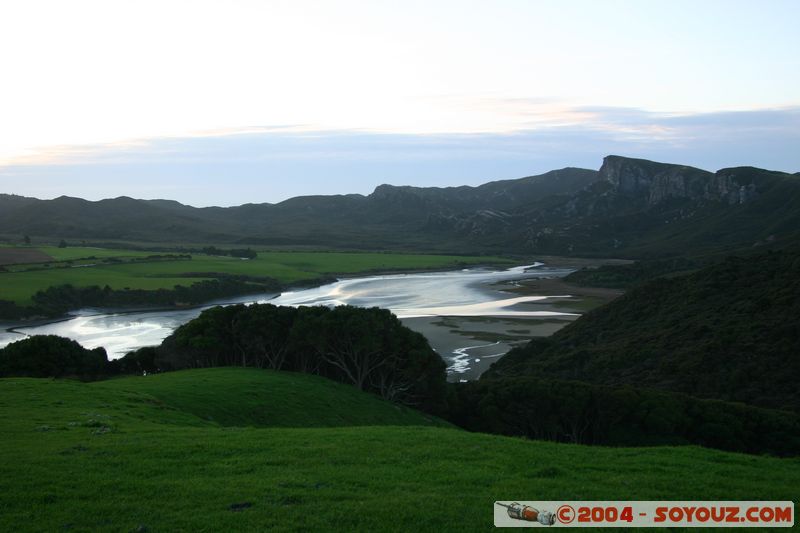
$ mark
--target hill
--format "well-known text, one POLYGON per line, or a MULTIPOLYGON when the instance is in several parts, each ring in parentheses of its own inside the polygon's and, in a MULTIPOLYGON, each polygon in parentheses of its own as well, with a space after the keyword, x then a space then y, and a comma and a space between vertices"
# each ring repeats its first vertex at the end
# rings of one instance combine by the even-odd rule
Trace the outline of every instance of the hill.
POLYGON ((277 246, 287 245, 343 248, 489 252, 645 257, 665 257, 693 253, 728 253, 754 246, 781 247, 800 239, 800 213, 794 208, 800 200, 800 176, 748 167, 722 169, 714 173, 691 167, 609 155, 599 171, 567 168, 525 178, 490 182, 477 187, 424 188, 381 185, 370 195, 309 196, 293 198, 277 204, 250 204, 226 208, 196 208, 165 200, 136 200, 124 197, 93 202, 65 197, 45 201, 0 194, 0 234, 19 239, 23 235, 54 239, 92 239, 96 241, 199 242, 277 246))
POLYGON ((690 167, 608 155, 599 171, 598 179, 574 194, 556 195, 518 208, 504 217, 504 225, 484 224, 476 214, 442 221, 436 227, 472 236, 471 241, 487 246, 498 245, 555 254, 612 255, 638 258, 683 255, 690 253, 725 253, 755 245, 772 246, 796 242, 800 233, 800 216, 793 207, 800 199, 800 179, 795 175, 747 167, 723 169, 713 173, 690 167))
POLYGON ((611 386, 626 385, 680 392, 699 397, 742 402, 764 407, 800 411, 800 360, 797 318, 800 314, 800 252, 782 251, 730 258, 687 275, 658 279, 637 287, 608 305, 595 309, 547 339, 538 339, 519 349, 514 350, 492 366, 485 378, 526 375, 575 380, 611 386))
MULTIPOLYGON (((275 427, 275 421, 261 418, 259 410, 273 406, 290 410, 298 426, 315 419, 294 397, 311 385, 310 395, 320 394, 318 420, 336 415, 344 388, 327 389, 319 379, 257 370, 213 369, 94 383, 82 383, 37 379, 0 379, 0 455, 0 529, 5 531, 80 530, 165 531, 190 530, 298 530, 451 531, 484 530, 492 526, 492 504, 499 498, 608 500, 756 499, 797 501, 800 461, 741 455, 692 447, 608 448, 549 443, 472 433, 433 425, 418 414, 419 425, 398 425, 397 418, 378 421, 356 415, 340 427, 275 427), (229 406, 245 406, 229 418, 229 406)), ((360 399, 345 410, 389 416, 395 407, 350 389, 360 399), (389 407, 359 407, 361 399, 389 407)), ((402 423, 414 422, 412 412, 402 423)))
POLYGON ((422 230, 425 222, 432 215, 509 209, 519 204, 554 194, 566 194, 576 192, 596 179, 596 171, 580 169, 565 169, 538 176, 494 182, 477 187, 423 188, 381 185, 369 196, 355 194, 347 195, 295 197, 277 204, 250 204, 227 208, 196 208, 165 200, 138 200, 122 197, 94 202, 62 196, 53 200, 41 200, 0 194, 0 233, 57 238, 162 242, 213 242, 279 245, 283 244, 367 248, 399 248, 440 247, 436 240, 427 238, 422 230))
POLYGON ((71 407, 92 413, 106 413, 111 426, 133 422, 172 423, 178 420, 182 425, 201 426, 280 427, 320 427, 382 425, 448 425, 447 423, 409 408, 388 402, 349 386, 317 376, 305 374, 233 367, 200 369, 83 383, 68 381, 52 381, 20 378, 3 380, 4 399, 17 395, 55 394, 64 402, 76 402, 71 407))

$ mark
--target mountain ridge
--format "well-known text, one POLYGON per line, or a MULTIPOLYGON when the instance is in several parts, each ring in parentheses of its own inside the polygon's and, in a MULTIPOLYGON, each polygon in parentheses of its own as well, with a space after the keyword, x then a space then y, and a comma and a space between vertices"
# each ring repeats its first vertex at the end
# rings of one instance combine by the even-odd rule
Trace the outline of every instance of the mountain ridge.
POLYGON ((534 176, 488 182, 478 186, 420 187, 380 184, 371 194, 315 195, 295 197, 276 203, 251 203, 229 207, 194 207, 163 199, 139 200, 124 196, 92 202, 67 196, 48 201, 0 193, 0 232, 6 236, 25 235, 55 239, 110 239, 147 242, 203 242, 264 245, 301 245, 379 249, 479 250, 489 252, 640 256, 673 254, 708 248, 743 248, 759 242, 789 242, 800 237, 800 216, 790 207, 800 199, 799 175, 748 167, 731 167, 712 172, 688 166, 610 155, 598 171, 569 167, 534 176))

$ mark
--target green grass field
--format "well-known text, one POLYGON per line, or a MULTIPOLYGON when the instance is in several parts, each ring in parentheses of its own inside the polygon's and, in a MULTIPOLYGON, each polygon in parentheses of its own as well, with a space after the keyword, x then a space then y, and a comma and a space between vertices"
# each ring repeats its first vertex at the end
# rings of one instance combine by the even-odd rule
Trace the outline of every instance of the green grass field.
POLYGON ((223 368, 191 371, 86 384, 46 379, 0 379, 0 531, 299 531, 303 530, 420 531, 485 531, 492 528, 492 502, 507 499, 651 500, 734 499, 797 501, 800 491, 800 461, 734 454, 692 447, 624 448, 584 447, 470 433, 441 425, 436 420, 318 377, 247 369, 223 368))
POLYGON ((93 256, 100 259, 114 257, 145 257, 154 253, 152 252, 143 251, 137 250, 127 250, 91 247, 69 247, 61 248, 54 246, 43 246, 37 248, 41 251, 59 261, 72 260, 93 256))
MULTIPOLYGON (((55 268, 17 272, 0 272, 0 299, 10 300, 23 305, 30 304, 32 296, 38 291, 54 285, 71 284, 75 286, 108 285, 113 289, 170 289, 179 284, 186 285, 209 277, 201 273, 222 273, 240 275, 273 277, 285 283, 307 280, 330 274, 350 274, 373 271, 455 268, 471 264, 511 264, 510 260, 498 257, 478 257, 414 254, 323 252, 259 252, 257 259, 247 260, 224 256, 194 255, 191 260, 160 261, 145 263, 98 264, 73 268, 55 268), (180 277, 188 273, 202 274, 190 278, 180 277)), ((44 247, 39 249, 59 261, 70 261, 93 256, 99 259, 113 257, 122 259, 139 258, 153 254, 149 252, 103 249, 86 247, 44 247)))

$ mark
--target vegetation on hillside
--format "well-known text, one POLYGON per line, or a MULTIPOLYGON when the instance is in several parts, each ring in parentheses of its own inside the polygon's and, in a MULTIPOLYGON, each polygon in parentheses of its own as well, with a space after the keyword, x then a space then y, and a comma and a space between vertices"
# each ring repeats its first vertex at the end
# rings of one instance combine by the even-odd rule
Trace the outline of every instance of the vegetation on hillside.
POLYGON ((738 403, 693 398, 688 395, 630 387, 611 387, 582 382, 544 379, 539 376, 523 376, 518 378, 484 379, 473 382, 452 385, 454 392, 450 399, 448 419, 457 425, 473 431, 574 443, 622 446, 681 445, 689 444, 740 452, 794 456, 800 455, 800 416, 789 412, 758 408, 738 403))
POLYGON ((683 257, 675 257, 670 259, 654 260, 644 260, 626 264, 612 265, 602 265, 594 268, 585 267, 566 276, 563 281, 583 286, 623 289, 663 276, 686 272, 700 268, 703 264, 700 260, 683 257))
POLYGON ((656 280, 636 288, 607 305, 592 311, 547 339, 539 339, 509 353, 488 371, 485 378, 522 375, 541 376, 610 385, 624 384, 686 393, 700 397, 742 402, 765 407, 800 411, 800 390, 797 386, 800 376, 800 331, 797 320, 800 314, 800 252, 770 252, 744 258, 732 257, 688 275, 656 280))
POLYGON ((800 454, 800 399, 797 385, 800 374, 798 319, 800 309, 796 295, 800 293, 800 252, 783 251, 728 258, 686 275, 658 279, 639 285, 617 300, 590 312, 548 338, 538 338, 508 353, 488 370, 478 382, 456 385, 451 405, 451 421, 473 430, 574 442, 610 444, 694 443, 731 450, 794 455, 800 454))

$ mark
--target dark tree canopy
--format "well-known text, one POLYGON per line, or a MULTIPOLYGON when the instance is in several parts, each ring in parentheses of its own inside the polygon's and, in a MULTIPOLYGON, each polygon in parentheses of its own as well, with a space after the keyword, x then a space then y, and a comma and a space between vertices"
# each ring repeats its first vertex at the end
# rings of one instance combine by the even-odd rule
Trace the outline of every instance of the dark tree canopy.
MULTIPOLYGON (((235 365, 318 374, 379 395, 385 398, 437 411, 445 399, 445 365, 423 336, 406 328, 390 311, 376 308, 368 309, 344 306, 331 309, 324 307, 281 307, 265 304, 216 307, 205 311, 197 318, 180 327, 158 348, 155 366, 161 370, 235 365)), ((144 357, 139 351, 122 359, 121 364, 126 365, 129 358, 144 357)))
POLYGON ((78 377, 90 379, 109 373, 109 364, 105 349, 101 348, 89 350, 72 340, 52 335, 39 335, 30 337, 10 344, 0 351, 0 377, 22 376, 29 377, 78 377))
POLYGON ((630 387, 612 387, 574 381, 544 380, 538 377, 525 376, 515 378, 485 379, 463 384, 455 384, 449 403, 449 420, 460 426, 475 431, 573 443, 622 446, 677 445, 693 444, 739 452, 796 455, 800 452, 800 417, 794 413, 754 407, 738 403, 699 399, 687 395, 630 387))

